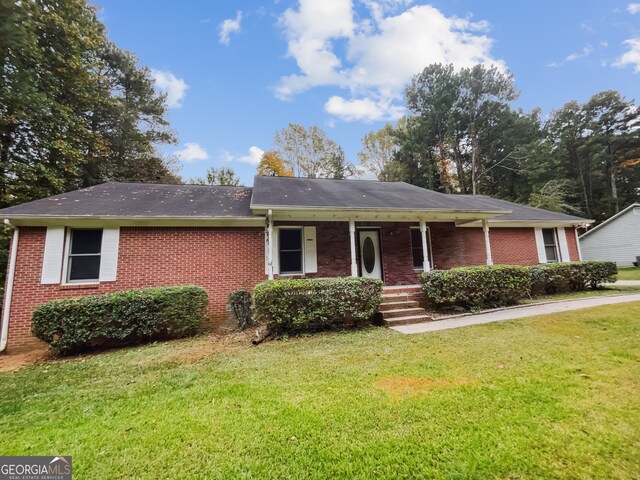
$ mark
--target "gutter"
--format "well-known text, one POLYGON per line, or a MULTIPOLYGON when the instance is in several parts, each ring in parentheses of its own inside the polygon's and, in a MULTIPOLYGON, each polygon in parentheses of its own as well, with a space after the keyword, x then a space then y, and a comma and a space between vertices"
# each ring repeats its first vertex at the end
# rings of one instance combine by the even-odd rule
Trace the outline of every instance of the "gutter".
MULTIPOLYGON (((11 242, 11 254, 9 262, 9 266, 5 292, 5 302, 2 314, 2 325, 0 333, 0 352, 4 351, 7 347, 10 312, 14 279, 19 237, 19 228, 14 226, 13 238, 11 242)), ((9 222, 5 220, 6 224, 12 226, 9 222)))
POLYGON ((277 211, 281 210, 290 211, 326 211, 369 212, 374 211, 387 213, 390 212, 400 212, 445 213, 481 214, 496 215, 502 215, 511 214, 512 210, 479 210, 457 209, 421 208, 397 208, 375 207, 340 207, 318 206, 275 205, 250 204, 251 210, 270 210, 277 211))

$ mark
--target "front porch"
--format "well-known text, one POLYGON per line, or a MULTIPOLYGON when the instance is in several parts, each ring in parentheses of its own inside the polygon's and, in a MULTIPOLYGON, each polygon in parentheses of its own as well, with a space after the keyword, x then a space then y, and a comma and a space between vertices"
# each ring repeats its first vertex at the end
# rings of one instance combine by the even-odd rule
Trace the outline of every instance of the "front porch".
POLYGON ((489 228, 485 221, 485 228, 459 228, 454 222, 400 221, 340 221, 274 220, 268 223, 266 231, 266 272, 269 279, 286 278, 313 278, 343 276, 361 276, 381 279, 386 286, 414 286, 419 284, 419 274, 434 268, 443 269, 466 265, 493 265, 489 228))

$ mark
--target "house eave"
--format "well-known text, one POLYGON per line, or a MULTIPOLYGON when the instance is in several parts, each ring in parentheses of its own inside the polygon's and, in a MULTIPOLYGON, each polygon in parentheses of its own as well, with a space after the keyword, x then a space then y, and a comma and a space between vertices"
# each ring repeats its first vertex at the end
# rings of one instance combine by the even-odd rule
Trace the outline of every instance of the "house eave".
MULTIPOLYGON (((575 220, 506 220, 495 218, 488 221, 490 228, 523 228, 546 227, 550 228, 555 227, 581 227, 593 223, 594 220, 585 219, 575 220)), ((456 222, 456 227, 473 228, 477 228, 482 226, 480 222, 474 220, 469 222, 456 222)))
POLYGON ((355 208, 311 206, 263 205, 252 204, 251 209, 256 214, 265 215, 271 209, 274 220, 293 220, 346 221, 350 220, 361 221, 416 221, 421 220, 436 221, 481 220, 512 213, 505 210, 496 211, 492 210, 471 210, 437 209, 393 208, 355 208))
POLYGON ((263 226, 266 218, 262 216, 248 217, 217 217, 195 216, 183 217, 161 216, 136 216, 66 215, 3 215, 4 219, 14 226, 67 226, 71 227, 82 226, 148 226, 163 227, 186 226, 240 226, 252 227, 263 226))

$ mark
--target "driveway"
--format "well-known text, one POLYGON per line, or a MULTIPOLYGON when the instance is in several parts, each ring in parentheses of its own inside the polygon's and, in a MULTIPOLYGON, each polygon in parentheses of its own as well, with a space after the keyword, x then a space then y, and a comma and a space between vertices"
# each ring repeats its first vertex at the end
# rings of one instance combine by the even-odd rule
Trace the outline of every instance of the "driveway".
POLYGON ((511 307, 473 315, 451 317, 441 320, 401 326, 391 327, 391 329, 404 334, 424 333, 455 328, 534 316, 600 306, 630 302, 640 301, 640 293, 603 296, 580 299, 559 301, 539 304, 511 307))

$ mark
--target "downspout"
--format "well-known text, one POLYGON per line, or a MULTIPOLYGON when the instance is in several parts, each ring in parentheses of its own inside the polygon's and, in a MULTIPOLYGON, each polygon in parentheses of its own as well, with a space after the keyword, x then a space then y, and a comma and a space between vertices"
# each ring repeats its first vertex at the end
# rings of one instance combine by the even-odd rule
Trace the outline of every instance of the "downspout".
MULTIPOLYGON (((5 302, 2 314, 2 326, 0 336, 0 352, 4 351, 7 347, 8 335, 8 330, 13 287, 18 247, 19 235, 19 231, 18 227, 14 227, 13 238, 11 244, 11 253, 7 275, 8 275, 6 284, 5 295, 5 302)), ((9 222, 5 220, 6 224, 11 226, 9 222)))

